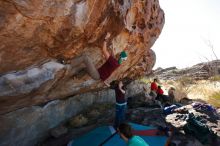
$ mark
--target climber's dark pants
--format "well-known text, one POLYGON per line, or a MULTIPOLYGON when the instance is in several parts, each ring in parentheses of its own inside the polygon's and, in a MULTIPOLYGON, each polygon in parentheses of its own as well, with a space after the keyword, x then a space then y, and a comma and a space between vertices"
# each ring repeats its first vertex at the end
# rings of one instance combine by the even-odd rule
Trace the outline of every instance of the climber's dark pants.
POLYGON ((70 61, 72 62, 70 64, 72 68, 77 66, 83 63, 85 64, 86 68, 87 71, 90 76, 95 80, 99 80, 100 78, 99 72, 98 71, 93 63, 91 59, 88 55, 84 55, 77 57, 70 61))

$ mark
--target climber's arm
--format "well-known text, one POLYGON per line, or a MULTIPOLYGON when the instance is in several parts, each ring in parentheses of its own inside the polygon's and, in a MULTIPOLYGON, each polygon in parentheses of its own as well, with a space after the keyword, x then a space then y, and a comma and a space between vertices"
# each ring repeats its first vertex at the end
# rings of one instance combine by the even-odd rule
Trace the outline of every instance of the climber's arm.
POLYGON ((104 56, 107 61, 110 56, 110 54, 107 49, 107 43, 105 39, 102 50, 104 56))
POLYGON ((124 94, 125 94, 125 90, 123 88, 123 83, 121 83, 123 82, 119 83, 119 90, 124 94))
POLYGON ((114 48, 112 48, 112 52, 113 54, 111 55, 115 56, 116 54, 116 49, 114 48))
POLYGON ((107 61, 110 56, 110 54, 108 50, 107 49, 107 42, 111 35, 109 32, 108 32, 105 37, 105 39, 102 49, 103 54, 107 61))

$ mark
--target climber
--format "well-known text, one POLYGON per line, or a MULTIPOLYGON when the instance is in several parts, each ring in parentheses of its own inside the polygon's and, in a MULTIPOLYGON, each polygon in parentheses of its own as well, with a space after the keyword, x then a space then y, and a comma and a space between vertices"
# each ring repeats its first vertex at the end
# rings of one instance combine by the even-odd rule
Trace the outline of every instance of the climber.
POLYGON ((107 49, 107 42, 110 37, 110 33, 107 33, 103 46, 102 51, 106 61, 101 67, 97 69, 93 63, 91 59, 88 55, 85 55, 85 54, 79 57, 73 59, 70 64, 71 68, 76 66, 82 63, 84 63, 86 66, 87 71, 92 78, 96 80, 102 79, 101 80, 106 84, 104 85, 111 86, 105 81, 120 65, 121 63, 127 59, 127 55, 125 51, 122 51, 118 60, 110 54, 108 50, 107 49))

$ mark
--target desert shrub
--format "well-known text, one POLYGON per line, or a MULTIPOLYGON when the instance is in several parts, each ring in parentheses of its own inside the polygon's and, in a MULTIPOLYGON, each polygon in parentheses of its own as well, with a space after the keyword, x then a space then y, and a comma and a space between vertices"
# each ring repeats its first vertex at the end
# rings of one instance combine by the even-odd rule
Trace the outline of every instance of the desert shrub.
POLYGON ((175 100, 179 102, 181 99, 186 98, 187 98, 187 93, 188 95, 187 89, 184 87, 176 86, 174 96, 175 96, 175 100))
POLYGON ((170 85, 174 85, 176 83, 172 80, 168 80, 166 83, 170 85))
POLYGON ((139 80, 139 81, 144 83, 147 84, 150 82, 151 82, 149 78, 144 77, 140 79, 139 80))
POLYGON ((209 98, 208 102, 212 105, 214 105, 216 107, 220 107, 220 92, 215 92, 217 93, 212 94, 209 98))
POLYGON ((190 78, 188 77, 182 77, 181 79, 177 80, 175 81, 177 82, 173 82, 173 85, 175 89, 175 93, 174 96, 175 94, 175 99, 176 101, 180 101, 181 99, 186 98, 188 97, 189 89, 189 84, 192 82, 190 78))
POLYGON ((220 75, 216 75, 212 77, 209 79, 212 81, 220 81, 220 75))
POLYGON ((185 76, 181 77, 179 80, 178 78, 178 82, 184 86, 185 86, 189 84, 193 84, 195 82, 192 78, 185 76))

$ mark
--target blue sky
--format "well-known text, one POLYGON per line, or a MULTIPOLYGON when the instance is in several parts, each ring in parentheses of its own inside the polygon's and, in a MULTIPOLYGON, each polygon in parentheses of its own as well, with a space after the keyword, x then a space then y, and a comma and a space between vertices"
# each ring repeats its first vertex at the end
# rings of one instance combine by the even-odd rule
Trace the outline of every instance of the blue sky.
POLYGON ((207 45, 209 41, 213 45, 214 51, 220 60, 220 0, 159 0, 161 8, 165 11, 165 24, 161 34, 157 40, 152 48, 155 52, 157 57, 156 64, 153 69, 160 67, 164 68, 174 66, 181 68, 188 67, 208 60, 212 60, 216 58, 212 52, 212 48, 207 45))

